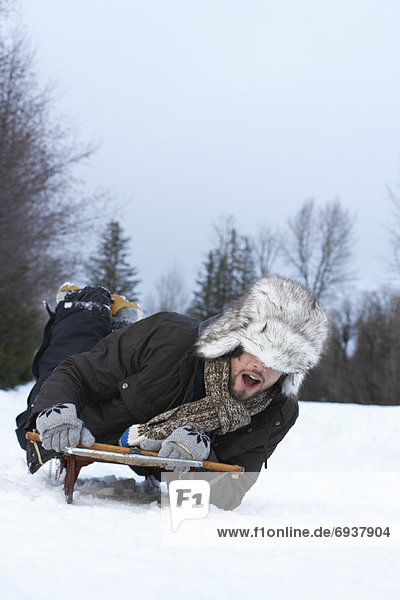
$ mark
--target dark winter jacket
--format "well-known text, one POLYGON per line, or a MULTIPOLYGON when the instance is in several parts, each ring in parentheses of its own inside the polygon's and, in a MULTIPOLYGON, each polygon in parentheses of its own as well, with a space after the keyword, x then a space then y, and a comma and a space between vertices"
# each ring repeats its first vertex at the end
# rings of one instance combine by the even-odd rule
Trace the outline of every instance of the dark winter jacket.
MULTIPOLYGON (((76 404, 78 414, 95 437, 97 442, 116 443, 126 428, 135 423, 143 423, 166 410, 176 407, 185 402, 200 399, 204 394, 204 383, 202 377, 202 360, 196 356, 194 345, 198 338, 199 322, 194 319, 174 313, 158 313, 106 336, 89 351, 69 357, 60 364, 46 380, 33 404, 26 428, 31 429, 35 427, 35 418, 40 411, 59 402, 76 404)), ((279 395, 264 411, 253 417, 249 425, 222 436, 213 435, 211 460, 242 465, 246 472, 234 481, 229 473, 218 484, 219 493, 214 495, 214 503, 224 508, 232 508, 239 504, 244 494, 254 482, 264 462, 272 453, 294 423, 298 414, 297 400, 279 395)))

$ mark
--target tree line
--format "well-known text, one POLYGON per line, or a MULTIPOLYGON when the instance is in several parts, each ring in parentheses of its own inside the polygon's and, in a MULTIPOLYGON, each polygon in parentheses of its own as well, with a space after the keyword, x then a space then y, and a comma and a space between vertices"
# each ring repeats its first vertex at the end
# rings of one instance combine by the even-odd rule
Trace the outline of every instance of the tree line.
MULTIPOLYGON (((220 313, 233 301, 244 293, 254 281, 263 276, 276 272, 294 278, 310 288, 327 311, 331 326, 330 340, 327 351, 320 364, 309 376, 301 393, 301 400, 349 402, 364 404, 400 404, 400 385, 397 380, 400 364, 400 294, 390 288, 358 295, 351 284, 356 276, 351 269, 352 250, 354 242, 354 218, 335 200, 318 207, 309 199, 288 222, 284 231, 263 229, 253 238, 239 233, 232 216, 225 217, 215 228, 214 246, 208 252, 199 270, 195 289, 190 297, 185 296, 183 279, 176 267, 162 276, 157 287, 157 299, 152 306, 143 305, 146 315, 162 310, 177 310, 201 320, 220 313)), ((87 263, 88 280, 115 290, 133 300, 138 298, 138 270, 129 264, 129 237, 124 236, 119 222, 110 221, 101 237, 96 251, 87 263)), ((393 256, 398 248, 393 244, 393 256)))
MULTIPOLYGON (((224 307, 244 292, 255 279, 274 272, 294 278, 310 288, 327 311, 331 326, 328 349, 320 364, 309 375, 301 392, 301 400, 344 402, 367 404, 400 405, 400 385, 398 375, 400 371, 400 292, 389 287, 368 293, 356 292, 353 284, 356 278, 351 261, 354 242, 354 217, 342 207, 338 199, 319 207, 311 200, 307 200, 294 216, 288 219, 285 229, 281 231, 263 228, 255 238, 240 235, 231 218, 226 219, 224 225, 216 229, 215 247, 208 253, 199 272, 196 289, 185 312, 202 320, 223 311, 224 307)), ((396 231, 394 217, 392 233, 392 253, 394 266, 400 244, 396 231)))

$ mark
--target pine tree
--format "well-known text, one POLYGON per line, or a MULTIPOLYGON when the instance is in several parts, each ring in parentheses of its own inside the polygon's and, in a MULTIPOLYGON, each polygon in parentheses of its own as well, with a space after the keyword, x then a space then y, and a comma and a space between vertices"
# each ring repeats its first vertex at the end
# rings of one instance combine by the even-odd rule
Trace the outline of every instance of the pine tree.
POLYGON ((217 260, 216 251, 212 250, 208 254, 206 261, 203 264, 203 268, 196 282, 199 288, 198 292, 195 295, 192 305, 189 310, 190 314, 202 320, 203 320, 218 312, 218 302, 217 295, 219 283, 217 279, 218 272, 217 267, 217 260))
POLYGON ((120 225, 117 221, 111 221, 108 224, 100 240, 98 247, 98 251, 96 255, 92 255, 87 265, 87 271, 90 282, 97 285, 102 285, 110 290, 111 292, 126 296, 130 300, 137 300, 137 285, 141 282, 137 278, 137 269, 129 265, 127 261, 128 249, 130 238, 123 236, 123 231, 120 225))
POLYGON ((190 314, 201 320, 206 319, 223 311, 225 307, 245 292, 255 279, 255 268, 252 248, 248 238, 239 234, 232 220, 228 218, 223 227, 217 228, 217 247, 209 252, 197 279, 198 290, 194 294, 194 299, 189 310, 190 314))
POLYGON ((0 389, 8 389, 27 382, 33 378, 31 368, 32 360, 40 342, 43 327, 45 322, 42 312, 37 310, 36 305, 32 305, 27 301, 22 300, 14 286, 10 286, 6 292, 0 291, 0 301, 2 309, 3 317, 0 321, 0 389))
POLYGON ((249 288, 256 278, 255 262, 253 252, 253 248, 249 238, 241 235, 240 244, 235 255, 236 257, 236 263, 234 272, 236 275, 236 284, 235 297, 240 295, 249 288))

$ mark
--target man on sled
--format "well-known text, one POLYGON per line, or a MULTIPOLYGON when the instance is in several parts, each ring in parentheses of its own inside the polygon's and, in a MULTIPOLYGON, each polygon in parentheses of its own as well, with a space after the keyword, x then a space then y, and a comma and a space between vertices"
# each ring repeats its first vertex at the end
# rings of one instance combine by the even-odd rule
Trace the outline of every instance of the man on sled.
POLYGON ((59 293, 57 306, 46 327, 43 342, 32 367, 37 381, 29 397, 27 410, 17 417, 17 436, 27 455, 30 471, 35 472, 41 464, 60 453, 67 446, 92 445, 94 441, 155 451, 162 457, 208 460, 243 466, 244 470, 239 476, 226 473, 211 490, 211 502, 222 508, 231 509, 239 505, 248 489, 255 483, 261 468, 295 422, 298 415, 297 396, 306 373, 319 362, 328 331, 327 317, 313 295, 307 288, 292 280, 275 275, 265 277, 254 283, 245 295, 219 315, 203 323, 182 314, 163 312, 140 319, 140 307, 110 294, 105 288, 90 286, 80 289, 70 285, 59 293), (34 428, 40 434, 41 444, 27 445, 25 433, 34 428))

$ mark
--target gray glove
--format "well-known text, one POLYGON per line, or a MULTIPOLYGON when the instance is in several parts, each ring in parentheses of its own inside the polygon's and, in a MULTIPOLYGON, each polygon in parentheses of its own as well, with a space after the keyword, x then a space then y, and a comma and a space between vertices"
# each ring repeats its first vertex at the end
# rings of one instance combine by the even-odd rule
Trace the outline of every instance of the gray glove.
POLYGON ((91 446, 95 441, 95 439, 89 430, 84 425, 82 420, 78 419, 75 405, 71 403, 64 404, 60 403, 43 411, 37 416, 36 423, 36 428, 40 436, 43 447, 47 450, 53 449, 58 452, 62 451, 67 446, 77 446, 79 443, 86 446, 91 446))
MULTIPOLYGON (((211 445, 209 436, 197 430, 192 426, 184 426, 176 429, 164 440, 157 440, 145 439, 140 442, 140 449, 157 452, 160 457, 171 458, 188 459, 201 461, 206 459, 210 453, 211 445)), ((166 470, 172 470, 178 472, 189 472, 189 466, 177 466, 175 467, 166 467, 166 470)))

